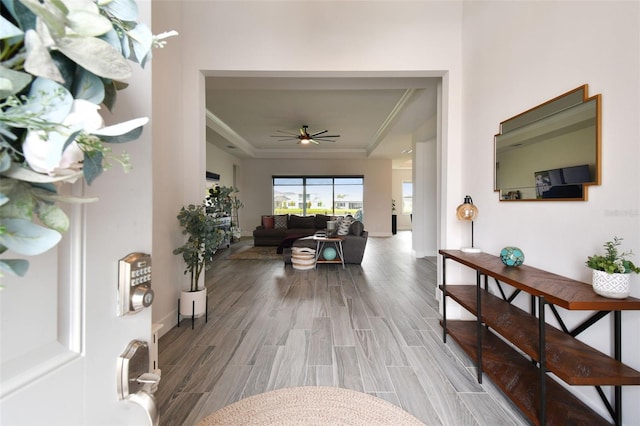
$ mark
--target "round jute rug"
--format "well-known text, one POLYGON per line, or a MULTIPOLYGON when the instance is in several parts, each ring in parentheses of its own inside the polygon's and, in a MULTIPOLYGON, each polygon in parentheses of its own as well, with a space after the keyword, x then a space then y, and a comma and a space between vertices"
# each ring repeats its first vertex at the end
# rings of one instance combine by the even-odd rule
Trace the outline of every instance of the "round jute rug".
POLYGON ((226 406, 201 420, 196 426, 229 425, 258 425, 262 426, 275 425, 346 425, 361 426, 390 425, 425 426, 420 421, 399 407, 387 401, 361 392, 335 387, 296 387, 271 391, 246 398, 226 406))

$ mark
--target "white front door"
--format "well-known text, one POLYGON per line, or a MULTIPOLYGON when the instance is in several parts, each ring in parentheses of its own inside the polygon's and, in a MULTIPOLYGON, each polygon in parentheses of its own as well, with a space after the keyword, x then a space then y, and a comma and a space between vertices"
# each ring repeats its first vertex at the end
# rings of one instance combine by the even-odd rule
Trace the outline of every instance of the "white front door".
MULTIPOLYGON (((151 253, 152 241, 152 137, 149 123, 138 140, 113 147, 115 155, 125 150, 130 154, 133 170, 127 174, 115 166, 89 186, 82 182, 75 183, 72 190, 88 197, 98 197, 99 201, 79 207, 70 207, 71 228, 57 247, 42 255, 30 258, 31 265, 25 278, 1 277, 4 288, 0 294, 0 422, 3 426, 28 425, 148 425, 147 414, 140 405, 118 399, 116 373, 117 361, 131 340, 137 339, 149 342, 151 335, 151 307, 133 315, 117 316, 118 260, 133 252, 151 253)), ((105 118, 107 123, 124 121, 132 118, 151 115, 151 67, 141 70, 133 63, 134 75, 129 81, 129 87, 118 94, 117 114, 105 118)), ((150 21, 150 4, 141 1, 141 20, 150 21)))

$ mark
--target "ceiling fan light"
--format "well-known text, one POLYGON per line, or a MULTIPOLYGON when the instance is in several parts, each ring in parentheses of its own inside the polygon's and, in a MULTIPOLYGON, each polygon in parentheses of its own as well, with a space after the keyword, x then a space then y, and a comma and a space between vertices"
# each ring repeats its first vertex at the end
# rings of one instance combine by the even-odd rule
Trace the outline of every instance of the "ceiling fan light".
POLYGON ((301 144, 309 144, 310 142, 310 140, 305 138, 301 139, 300 140, 301 144))

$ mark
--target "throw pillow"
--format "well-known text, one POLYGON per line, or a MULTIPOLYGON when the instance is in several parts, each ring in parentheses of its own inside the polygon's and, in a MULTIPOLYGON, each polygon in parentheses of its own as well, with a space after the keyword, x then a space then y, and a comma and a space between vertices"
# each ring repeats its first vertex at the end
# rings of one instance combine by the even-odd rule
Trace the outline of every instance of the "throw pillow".
POLYGON ((274 228, 277 229, 287 229, 288 227, 288 215, 277 215, 275 216, 274 217, 274 228))
POLYGON ((362 222, 358 221, 354 221, 350 226, 349 231, 349 233, 353 235, 360 236, 364 230, 364 226, 362 222))
POLYGON ((350 227, 354 220, 352 217, 348 216, 340 220, 337 227, 337 235, 348 235, 349 233, 350 227))
POLYGON ((274 216, 270 215, 266 215, 262 216, 262 226, 266 229, 273 229, 274 227, 274 216))
POLYGON ((321 214, 317 214, 316 216, 315 214, 314 227, 317 229, 326 229, 327 227, 327 222, 332 218, 329 216, 321 214))
POLYGON ((314 216, 305 216, 291 215, 289 218, 289 229, 314 229, 314 216))

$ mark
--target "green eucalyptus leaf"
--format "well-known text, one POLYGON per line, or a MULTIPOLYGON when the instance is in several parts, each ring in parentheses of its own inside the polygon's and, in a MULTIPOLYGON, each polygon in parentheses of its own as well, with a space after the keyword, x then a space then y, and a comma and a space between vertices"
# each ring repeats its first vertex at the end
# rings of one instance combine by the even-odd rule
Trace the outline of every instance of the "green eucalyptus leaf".
MULTIPOLYGON (((5 259, 0 261, 0 278, 3 272, 16 276, 23 277, 26 273, 28 269, 29 265, 29 261, 22 259, 5 259)), ((0 284, 0 290, 4 287, 0 284)))
POLYGON ((112 112, 116 102, 117 96, 117 92, 114 80, 103 80, 104 84, 105 94, 103 101, 103 103, 108 110, 112 112))
POLYGON ((20 181, 35 183, 46 183, 68 181, 82 177, 82 170, 72 175, 56 176, 51 176, 35 172, 33 170, 13 164, 10 169, 3 173, 4 176, 20 181))
POLYGON ((102 79, 94 74, 82 68, 79 68, 77 77, 74 83, 74 88, 73 93, 75 99, 83 99, 98 105, 102 103, 105 97, 105 88, 102 79))
POLYGON ((43 2, 36 0, 20 0, 22 4, 23 4, 45 23, 51 32, 52 36, 55 38, 61 37, 65 34, 66 10, 62 10, 51 1, 43 2))
POLYGON ((122 56, 126 58, 130 58, 131 54, 130 43, 128 36, 126 34, 122 34, 120 37, 120 51, 122 56))
POLYGON ((114 28, 111 29, 111 30, 104 34, 99 37, 110 44, 113 48, 117 50, 122 54, 122 50, 120 38, 114 28))
POLYGON ((127 33, 133 48, 135 58, 138 63, 142 63, 143 61, 151 50, 153 41, 153 36, 149 28, 144 23, 138 23, 136 27, 129 31, 127 33))
POLYGON ((0 16, 0 39, 6 39, 23 35, 23 31, 8 20, 4 16, 0 16))
POLYGON ((113 0, 102 6, 102 9, 120 20, 132 22, 137 21, 138 17, 138 8, 136 2, 133 0, 113 0))
POLYGON ((63 86, 69 91, 71 92, 74 85, 75 78, 77 69, 78 70, 83 68, 80 67, 74 62, 58 51, 50 51, 51 57, 61 74, 63 78, 64 82, 63 86))
POLYGON ((0 234, 0 244, 6 247, 13 252, 24 255, 37 255, 42 253, 57 245, 61 238, 61 234, 57 231, 46 228, 24 219, 0 219, 0 225, 5 228, 5 233, 0 234))
POLYGON ((131 120, 121 123, 103 128, 91 133, 95 135, 105 142, 112 143, 122 143, 137 139, 141 135, 143 127, 149 120, 145 117, 131 120))
POLYGON ((103 170, 102 161, 103 163, 103 156, 102 152, 96 151, 90 152, 85 152, 84 158, 83 169, 84 177, 88 184, 90 185, 96 178, 102 174, 103 170))
POLYGON ((32 77, 30 74, 10 69, 0 65, 0 80, 4 82, 5 81, 9 84, 3 83, 0 86, 0 99, 4 99, 11 95, 17 94, 21 91, 32 81, 32 77))
POLYGON ((69 228, 69 220, 67 216, 61 208, 53 204, 41 202, 36 203, 36 214, 42 223, 48 227, 62 233, 66 232, 69 228))
POLYGON ((76 197, 67 195, 63 195, 53 192, 39 188, 32 188, 32 193, 38 200, 42 200, 51 203, 55 203, 62 202, 72 204, 81 204, 99 201, 97 197, 76 197))
POLYGON ((22 259, 0 259, 0 271, 3 271, 12 275, 23 277, 27 272, 29 265, 29 261, 22 259))
POLYGON ((38 33, 33 30, 28 30, 25 34, 25 43, 27 55, 24 65, 25 70, 31 74, 39 77, 43 77, 60 83, 64 83, 64 80, 60 72, 51 57, 48 50, 44 45, 38 33))
POLYGON ((17 0, 2 0, 2 5, 7 9, 18 24, 19 27, 24 31, 35 28, 36 17, 21 1, 17 0))
POLYGON ((6 150, 2 150, 1 152, 0 150, 0 173, 5 171, 9 169, 11 166, 12 162, 11 158, 9 154, 6 150))
POLYGON ((84 10, 74 10, 67 15, 69 27, 78 34, 84 36, 99 36, 104 34, 113 29, 111 22, 105 17, 97 13, 84 10))
POLYGON ((35 205, 35 201, 30 192, 31 188, 29 184, 24 182, 16 181, 3 185, 3 192, 10 200, 0 206, 0 218, 19 218, 27 220, 30 220, 33 214, 35 205))
POLYGON ((29 95, 32 98, 28 105, 28 110, 39 115, 44 120, 54 123, 61 123, 67 116, 71 110, 73 102, 73 97, 63 86, 51 80, 43 78, 38 78, 32 82, 29 95))
POLYGON ((85 37, 77 35, 68 35, 57 40, 57 46, 63 54, 76 62, 81 66, 93 73, 101 77, 116 79, 128 79, 131 75, 131 69, 129 65, 119 52, 106 42, 100 39, 92 37, 85 37))

